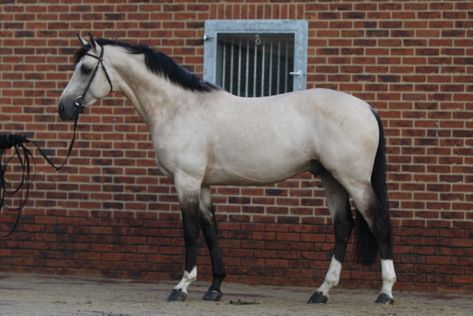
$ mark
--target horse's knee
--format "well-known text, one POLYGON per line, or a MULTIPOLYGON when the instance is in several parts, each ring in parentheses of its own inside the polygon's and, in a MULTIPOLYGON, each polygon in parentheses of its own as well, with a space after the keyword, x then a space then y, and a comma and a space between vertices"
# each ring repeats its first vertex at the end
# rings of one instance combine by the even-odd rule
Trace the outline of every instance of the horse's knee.
POLYGON ((198 200, 190 198, 186 200, 184 201, 186 202, 181 203, 181 210, 182 218, 184 226, 184 232, 189 231, 193 233, 195 233, 194 229, 198 228, 199 224, 199 216, 200 218, 199 209, 199 204, 198 200))
POLYGON ((216 257, 214 256, 220 257, 220 251, 218 247, 218 234, 217 225, 214 214, 213 210, 205 210, 205 215, 201 214, 199 222, 200 222, 200 227, 205 241, 210 251, 211 257, 216 257))
POLYGON ((203 207, 201 202, 201 206, 199 210, 199 221, 202 231, 210 229, 211 231, 214 227, 216 230, 216 224, 215 213, 214 209, 210 206, 211 207, 204 206, 206 207, 203 207))

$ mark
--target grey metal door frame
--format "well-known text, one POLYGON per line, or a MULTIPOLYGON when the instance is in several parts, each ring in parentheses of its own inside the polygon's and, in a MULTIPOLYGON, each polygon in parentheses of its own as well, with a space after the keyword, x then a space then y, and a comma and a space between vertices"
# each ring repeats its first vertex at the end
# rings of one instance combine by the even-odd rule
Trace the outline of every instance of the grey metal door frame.
POLYGON ((295 42, 294 47, 294 69, 289 71, 294 78, 293 90, 302 90, 306 88, 307 80, 307 60, 308 22, 304 20, 207 20, 205 23, 204 46, 204 80, 215 83, 217 74, 217 37, 219 33, 262 33, 266 34, 270 33, 274 34, 293 33, 295 42))

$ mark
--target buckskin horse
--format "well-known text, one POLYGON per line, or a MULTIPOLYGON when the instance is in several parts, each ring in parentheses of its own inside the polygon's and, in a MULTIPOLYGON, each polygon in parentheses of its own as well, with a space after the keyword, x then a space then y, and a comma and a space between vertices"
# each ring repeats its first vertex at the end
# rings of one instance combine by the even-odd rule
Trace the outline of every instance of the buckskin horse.
POLYGON ((159 166, 174 180, 181 209, 185 248, 185 267, 183 277, 169 295, 169 301, 184 301, 188 295, 188 287, 197 277, 196 253, 198 236, 201 231, 209 250, 212 265, 213 281, 202 299, 217 301, 222 297, 221 287, 225 272, 217 237, 216 224, 210 189, 211 185, 263 185, 283 180, 308 170, 320 178, 324 186, 335 235, 335 247, 325 280, 309 299, 309 303, 327 303, 330 289, 338 284, 348 241, 354 226, 358 228, 357 251, 360 261, 365 264, 372 264, 379 253, 381 263, 382 287, 376 302, 383 304, 394 303, 392 288, 396 280, 392 249, 392 236, 386 189, 384 132, 379 116, 365 101, 345 93, 319 88, 266 97, 246 98, 235 96, 187 71, 166 55, 143 45, 135 45, 107 39, 94 39, 90 33, 88 42, 79 36, 82 46, 76 54, 75 70, 59 101, 58 112, 63 120, 75 120, 86 108, 112 91, 120 91, 129 99, 150 129, 154 148, 159 166), (349 196, 358 211, 354 219, 350 205, 349 196))

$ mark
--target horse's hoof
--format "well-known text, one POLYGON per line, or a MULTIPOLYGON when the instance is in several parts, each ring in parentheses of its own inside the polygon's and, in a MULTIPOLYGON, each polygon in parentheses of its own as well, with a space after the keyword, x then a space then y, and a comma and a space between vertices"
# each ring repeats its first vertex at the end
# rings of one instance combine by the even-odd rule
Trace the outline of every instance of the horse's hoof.
POLYGON ((388 295, 384 293, 381 293, 376 300, 375 303, 380 304, 389 305, 387 304, 392 304, 394 303, 394 299, 388 295))
POLYGON ((310 298, 308 301, 309 304, 323 304, 327 303, 328 299, 329 298, 322 293, 323 292, 316 291, 310 298))
POLYGON ((202 299, 208 301, 216 301, 214 302, 220 301, 223 295, 223 293, 217 290, 210 290, 206 292, 202 299))
POLYGON ((185 301, 187 297, 187 293, 183 292, 182 290, 174 289, 173 289, 168 298, 168 301, 171 302, 181 302, 185 301))

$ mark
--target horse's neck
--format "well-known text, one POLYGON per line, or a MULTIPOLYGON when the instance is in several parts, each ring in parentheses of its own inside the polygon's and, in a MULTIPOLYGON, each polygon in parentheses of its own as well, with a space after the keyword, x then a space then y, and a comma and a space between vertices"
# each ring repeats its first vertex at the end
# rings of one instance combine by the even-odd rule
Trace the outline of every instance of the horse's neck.
POLYGON ((151 129, 158 127, 168 121, 169 117, 173 115, 179 108, 192 101, 192 93, 176 86, 168 80, 149 71, 144 63, 142 55, 126 55, 121 62, 116 61, 114 67, 120 76, 121 80, 119 88, 124 94, 133 104, 138 112, 151 129))

